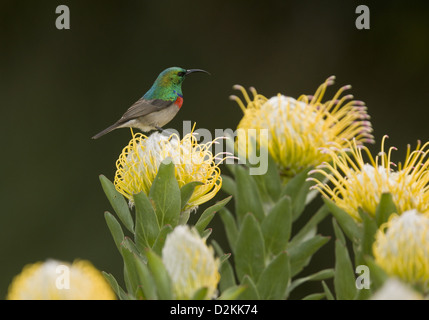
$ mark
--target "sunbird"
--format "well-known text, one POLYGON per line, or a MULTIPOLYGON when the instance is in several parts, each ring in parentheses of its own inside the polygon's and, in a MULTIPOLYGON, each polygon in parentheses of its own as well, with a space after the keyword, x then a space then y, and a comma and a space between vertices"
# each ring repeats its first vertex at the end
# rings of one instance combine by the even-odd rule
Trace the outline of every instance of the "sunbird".
POLYGON ((160 73, 150 89, 124 113, 120 119, 112 125, 92 137, 92 139, 97 139, 115 129, 119 128, 130 127, 137 128, 144 132, 148 132, 154 130, 162 131, 162 127, 173 119, 183 105, 183 101, 182 84, 186 76, 195 72, 203 72, 209 74, 207 71, 199 69, 185 69, 178 67, 172 67, 166 69, 160 73))

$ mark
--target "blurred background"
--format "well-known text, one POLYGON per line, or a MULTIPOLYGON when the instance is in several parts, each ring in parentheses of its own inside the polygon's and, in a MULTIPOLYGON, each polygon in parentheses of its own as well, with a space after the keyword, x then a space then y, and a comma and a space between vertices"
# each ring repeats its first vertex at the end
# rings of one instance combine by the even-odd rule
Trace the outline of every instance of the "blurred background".
MULTIPOLYGON (((367 102, 377 143, 369 148, 377 153, 382 135, 389 135, 388 145, 399 147, 394 160, 404 159, 407 143, 415 146, 418 139, 429 141, 429 2, 405 1, 268 1, 49 1, 1 0, 0 5, 0 99, 1 112, 0 203, 0 298, 4 298, 10 281, 26 264, 50 258, 71 261, 77 258, 90 260, 98 269, 113 273, 118 279, 122 279, 122 261, 104 220, 103 211, 112 210, 100 186, 98 175, 103 174, 113 181, 117 157, 130 138, 129 129, 119 129, 95 141, 91 137, 118 119, 126 109, 149 89, 159 72, 168 67, 200 68, 211 72, 211 76, 200 74, 189 76, 183 86, 185 102, 180 112, 168 126, 182 131, 182 121, 189 120, 197 123, 197 128, 235 128, 243 115, 238 106, 227 98, 234 93, 232 85, 254 86, 261 93, 269 97, 279 92, 294 97, 312 93, 329 75, 337 75, 336 85, 327 92, 327 99, 342 85, 351 84, 354 98, 367 102), (70 30, 59 30, 55 28, 56 7, 63 4, 70 8, 70 30), (370 30, 357 30, 355 9, 361 3, 370 8, 370 30)), ((318 270, 333 266, 333 240, 314 256, 311 269, 318 270)), ((219 218, 213 221, 213 238, 224 244, 224 232, 219 218)), ((330 234, 331 218, 322 223, 320 233, 330 234)), ((219 193, 214 200, 222 199, 224 194, 219 193)), ((314 292, 323 291, 319 283, 314 292)), ((298 291, 292 298, 302 297, 298 291)))

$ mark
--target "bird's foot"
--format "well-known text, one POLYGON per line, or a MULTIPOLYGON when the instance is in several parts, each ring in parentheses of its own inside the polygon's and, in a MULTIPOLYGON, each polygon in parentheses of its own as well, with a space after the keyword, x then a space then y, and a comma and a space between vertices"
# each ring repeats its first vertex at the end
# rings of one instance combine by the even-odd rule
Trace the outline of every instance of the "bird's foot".
POLYGON ((161 134, 163 134, 167 136, 171 136, 173 133, 160 127, 156 126, 155 125, 156 130, 161 134))

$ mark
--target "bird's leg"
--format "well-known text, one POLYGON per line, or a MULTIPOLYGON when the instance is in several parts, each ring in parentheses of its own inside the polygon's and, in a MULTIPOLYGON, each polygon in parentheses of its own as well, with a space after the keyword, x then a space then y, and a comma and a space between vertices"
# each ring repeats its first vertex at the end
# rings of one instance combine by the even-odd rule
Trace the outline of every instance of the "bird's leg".
POLYGON ((158 131, 159 133, 164 134, 167 136, 170 135, 174 134, 170 132, 169 131, 162 128, 158 126, 155 126, 155 127, 158 131))

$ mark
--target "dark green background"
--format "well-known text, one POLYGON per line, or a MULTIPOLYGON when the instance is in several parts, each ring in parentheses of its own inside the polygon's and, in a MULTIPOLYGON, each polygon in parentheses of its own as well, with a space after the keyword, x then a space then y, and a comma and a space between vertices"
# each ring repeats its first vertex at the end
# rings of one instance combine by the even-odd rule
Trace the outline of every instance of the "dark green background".
MULTIPOLYGON (((384 134, 389 134, 388 144, 399 147, 398 160, 404 157, 406 144, 429 140, 428 122, 429 92, 429 6, 423 2, 407 1, 173 1, 29 1, 1 0, 0 5, 0 79, 1 129, 0 187, 0 297, 4 297, 11 279, 25 264, 52 258, 71 261, 76 258, 89 259, 100 269, 111 272, 121 279, 122 262, 104 221, 103 212, 111 209, 100 187, 98 175, 103 174, 113 180, 116 158, 131 136, 128 129, 117 130, 94 142, 90 137, 117 120, 124 111, 148 89, 160 71, 171 66, 206 69, 213 74, 209 77, 201 74, 189 76, 184 85, 185 105, 170 126, 180 130, 183 120, 197 121, 197 128, 235 128, 242 115, 237 105, 227 97, 234 92, 231 85, 255 86, 259 92, 269 97, 279 92, 296 97, 302 94, 310 94, 330 75, 337 75, 336 89, 345 84, 352 84, 355 98, 366 101, 372 118, 377 143, 371 150, 379 150, 379 142, 384 134), (355 7, 364 3, 370 7, 371 30, 355 29, 355 7), (57 30, 55 8, 62 4, 68 5, 71 12, 71 30, 57 30)), ((333 266, 332 247, 328 246, 315 256, 314 269, 333 266)), ((219 221, 215 219, 213 237, 222 243, 223 231, 219 221)), ((322 225, 322 233, 330 233, 330 219, 322 225)), ((329 97, 336 91, 332 89, 327 92, 329 97)))

